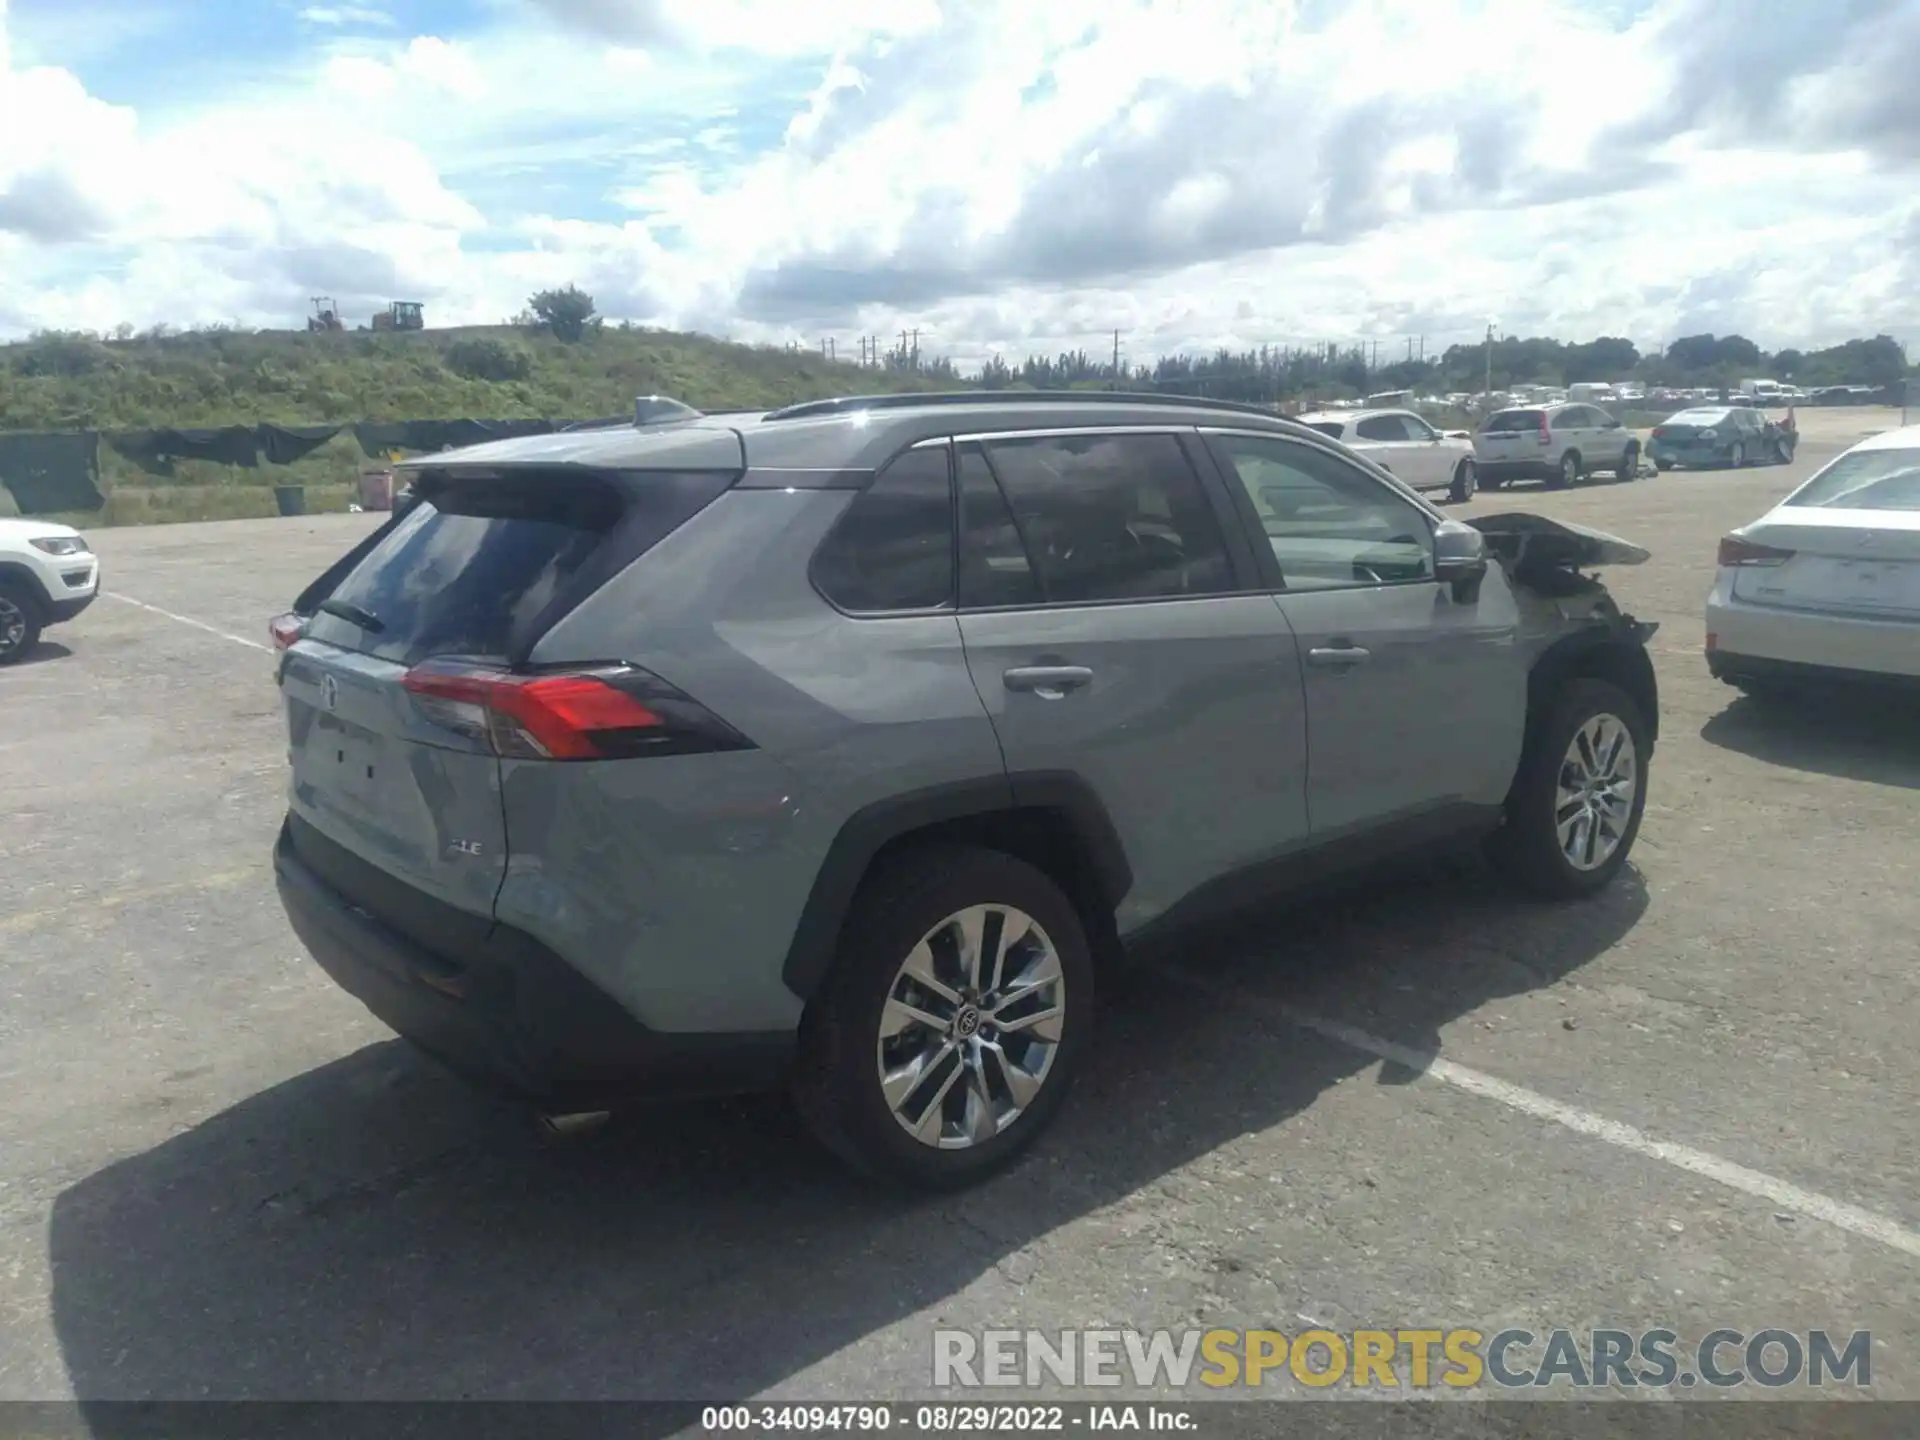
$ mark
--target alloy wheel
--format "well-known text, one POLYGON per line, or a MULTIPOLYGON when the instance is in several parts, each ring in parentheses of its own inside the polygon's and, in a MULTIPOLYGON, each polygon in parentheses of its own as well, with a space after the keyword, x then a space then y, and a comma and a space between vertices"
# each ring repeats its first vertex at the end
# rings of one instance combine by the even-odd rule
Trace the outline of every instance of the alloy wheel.
POLYGON ((1041 1092, 1059 1052, 1065 1018, 1065 978, 1056 946, 1030 914, 1008 905, 978 905, 956 912, 934 925, 899 965, 882 1011, 876 1050, 877 1075, 886 1104, 900 1126, 922 1144, 941 1149, 965 1149, 992 1139, 1017 1121, 1041 1092))
POLYGON ((1562 854, 1575 870, 1592 871, 1605 864, 1617 852, 1631 821, 1637 781, 1637 755, 1630 731, 1618 717, 1604 713, 1590 717, 1575 731, 1561 764, 1556 790, 1555 827, 1562 854))
POLYGON ((27 617, 16 601, 0 593, 0 657, 12 655, 24 642, 28 628, 27 617))

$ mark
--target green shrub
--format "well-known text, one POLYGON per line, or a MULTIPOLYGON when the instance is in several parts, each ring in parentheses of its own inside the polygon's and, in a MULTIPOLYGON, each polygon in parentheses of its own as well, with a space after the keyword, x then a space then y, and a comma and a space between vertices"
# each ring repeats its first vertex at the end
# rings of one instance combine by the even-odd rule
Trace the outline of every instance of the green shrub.
POLYGON ((523 348, 492 337, 475 337, 457 340, 447 347, 443 359, 446 368, 462 378, 491 382, 523 381, 531 374, 532 358, 523 348))

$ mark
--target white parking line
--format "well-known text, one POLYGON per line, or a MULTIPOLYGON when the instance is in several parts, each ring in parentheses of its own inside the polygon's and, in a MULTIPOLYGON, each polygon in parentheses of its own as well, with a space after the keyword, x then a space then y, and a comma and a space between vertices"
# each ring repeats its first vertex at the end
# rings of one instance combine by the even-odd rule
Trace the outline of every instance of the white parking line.
POLYGON ((116 592, 102 591, 103 596, 128 604, 243 646, 271 653, 272 647, 264 643, 233 634, 192 618, 178 614, 116 592))
MULTIPOLYGON (((1254 998, 1251 1003, 1274 1012, 1298 1026, 1421 1075, 1642 1156, 1662 1162, 1792 1212, 1920 1258, 1920 1236, 1893 1219, 1685 1145, 1654 1138, 1632 1126, 1578 1108, 1432 1054, 1377 1037, 1365 1031, 1279 1002, 1254 998)), ((1167 970, 1168 977, 1224 997, 1225 989, 1184 971, 1167 970)), ((1250 998, 1236 991, 1233 1002, 1245 1006, 1250 998)))

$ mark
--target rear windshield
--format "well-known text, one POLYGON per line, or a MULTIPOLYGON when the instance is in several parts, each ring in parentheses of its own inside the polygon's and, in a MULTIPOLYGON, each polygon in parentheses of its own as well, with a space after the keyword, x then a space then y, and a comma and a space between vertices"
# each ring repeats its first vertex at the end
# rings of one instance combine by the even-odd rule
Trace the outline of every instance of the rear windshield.
POLYGON ((1678 413, 1661 423, 1665 426, 1711 427, 1727 419, 1729 411, 1723 410, 1692 410, 1678 413))
POLYGON ((1920 511, 1920 449, 1908 448, 1857 451, 1841 456, 1784 503, 1791 507, 1920 511))
POLYGON ((326 643, 407 664, 441 654, 506 659, 515 633, 533 621, 594 558, 624 516, 622 497, 610 484, 546 479, 533 482, 469 482, 438 487, 372 549, 321 604, 308 633, 326 643))
POLYGON ((1536 409, 1498 411, 1482 425, 1482 433, 1490 433, 1537 430, 1543 421, 1544 412, 1536 409))
POLYGON ((1345 427, 1343 423, 1331 421, 1306 421, 1308 427, 1331 438, 1338 439, 1342 437, 1345 427))

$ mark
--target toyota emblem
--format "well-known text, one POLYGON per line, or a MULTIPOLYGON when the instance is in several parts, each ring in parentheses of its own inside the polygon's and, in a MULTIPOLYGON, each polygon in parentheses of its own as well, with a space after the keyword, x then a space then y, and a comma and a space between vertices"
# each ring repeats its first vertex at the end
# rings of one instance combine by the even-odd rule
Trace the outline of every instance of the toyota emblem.
POLYGON ((337 709, 338 697, 338 683, 332 675, 327 675, 322 678, 321 691, 321 696, 324 707, 329 712, 333 712, 337 709))

